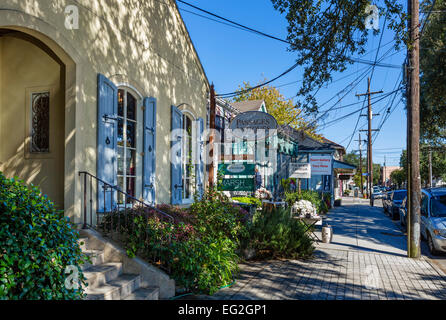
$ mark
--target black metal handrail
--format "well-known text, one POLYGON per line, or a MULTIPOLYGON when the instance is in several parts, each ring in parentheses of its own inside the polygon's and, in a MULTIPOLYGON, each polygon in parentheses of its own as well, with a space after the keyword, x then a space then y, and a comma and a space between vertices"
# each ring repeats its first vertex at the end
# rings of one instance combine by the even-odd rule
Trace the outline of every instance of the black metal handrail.
MULTIPOLYGON (((124 204, 124 209, 129 200, 148 209, 153 210, 167 218, 172 222, 174 222, 174 218, 170 215, 147 203, 138 199, 131 195, 130 195, 123 191, 118 187, 110 184, 101 179, 96 176, 85 171, 80 171, 78 176, 84 176, 83 183, 84 186, 83 191, 84 191, 83 200, 84 221, 83 228, 87 228, 88 226, 92 226, 91 215, 90 216, 90 224, 88 224, 87 213, 88 213, 87 206, 87 177, 91 178, 90 179, 90 213, 92 213, 93 207, 92 205, 93 201, 92 193, 93 193, 92 183, 92 179, 103 184, 104 191, 108 189, 114 190, 119 194, 123 195, 125 199, 124 204)), ((104 194, 104 207, 106 200, 104 194)))
MULTIPOLYGON (((136 216, 142 216, 148 219, 152 217, 156 217, 160 220, 167 220, 173 224, 175 220, 172 216, 147 203, 132 196, 123 191, 118 187, 110 184, 99 178, 85 171, 80 171, 79 175, 81 179, 83 195, 82 205, 83 215, 83 229, 92 228, 102 233, 103 235, 122 242, 129 236, 133 236, 132 231, 135 226, 132 218, 136 216), (107 209, 107 192, 110 193, 110 205, 107 209), (103 211, 99 209, 103 200, 103 211), (119 203, 119 199, 123 199, 123 204, 119 203), (93 215, 96 215, 96 219, 93 219, 93 215), (114 197, 116 191, 117 198, 114 197), (101 194, 103 191, 103 199, 101 194)), ((169 270, 168 265, 166 268, 166 257, 162 253, 163 248, 156 243, 155 248, 149 256, 144 252, 144 256, 161 267, 169 270)), ((143 239, 144 243, 153 243, 153 239, 146 229, 143 239)), ((158 240, 170 246, 171 240, 170 235, 159 237, 158 240)), ((140 249, 144 251, 147 247, 140 249)))

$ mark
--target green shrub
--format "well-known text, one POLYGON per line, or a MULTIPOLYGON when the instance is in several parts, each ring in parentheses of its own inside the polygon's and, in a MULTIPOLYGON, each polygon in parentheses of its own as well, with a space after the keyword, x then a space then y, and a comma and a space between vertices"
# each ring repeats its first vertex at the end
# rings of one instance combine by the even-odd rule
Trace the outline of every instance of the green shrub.
POLYGON ((196 199, 189 209, 173 208, 169 206, 157 207, 174 216, 175 221, 164 220, 151 209, 138 208, 124 212, 116 212, 106 217, 101 224, 102 231, 109 232, 111 225, 120 227, 119 234, 129 256, 133 257, 137 255, 165 270, 175 280, 177 285, 181 286, 190 291, 197 293, 213 294, 222 286, 230 284, 238 270, 237 262, 239 258, 236 253, 239 247, 239 238, 245 231, 243 223, 247 220, 248 212, 230 203, 228 198, 215 190, 209 190, 203 196, 201 200, 196 199))
POLYGON ((36 187, 28 187, 22 181, 14 179, 6 179, 0 172, 0 295, 0 299, 48 300, 61 299, 80 299, 84 297, 83 288, 86 284, 84 276, 79 266, 88 260, 82 252, 78 242, 79 237, 78 233, 63 216, 62 212, 56 210, 53 203, 45 197, 40 195, 40 190, 36 187), (65 270, 70 264, 78 268, 78 289, 68 289, 65 285, 66 277, 65 270))
POLYGON ((261 200, 254 197, 233 197, 232 200, 243 203, 252 204, 250 205, 255 205, 256 208, 258 208, 262 206, 262 204, 261 200))
POLYGON ((310 256, 313 252, 314 248, 312 239, 306 234, 304 225, 299 221, 291 217, 290 209, 275 209, 271 211, 262 211, 255 214, 252 221, 247 228, 247 235, 243 240, 243 248, 252 248, 256 250, 256 254, 258 258, 305 258, 310 256))

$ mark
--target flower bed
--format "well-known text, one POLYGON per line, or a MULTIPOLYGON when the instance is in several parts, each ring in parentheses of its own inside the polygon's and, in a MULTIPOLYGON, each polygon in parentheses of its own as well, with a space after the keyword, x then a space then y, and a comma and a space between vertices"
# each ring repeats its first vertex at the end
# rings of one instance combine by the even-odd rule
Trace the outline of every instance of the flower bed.
POLYGON ((272 198, 272 196, 271 192, 264 188, 260 188, 255 191, 255 196, 257 199, 264 200, 268 200, 272 198))
POLYGON ((110 226, 119 226, 120 239, 130 257, 139 256, 165 270, 175 280, 177 285, 196 293, 214 294, 221 286, 229 285, 238 271, 238 264, 239 259, 237 252, 239 245, 239 237, 244 231, 244 225, 248 219, 248 213, 239 207, 230 203, 228 198, 214 190, 206 192, 201 201, 196 200, 189 209, 184 209, 167 205, 159 205, 159 209, 174 217, 174 222, 164 219, 153 210, 141 208, 118 212, 107 216, 101 225, 102 230, 106 233, 110 232, 110 226))

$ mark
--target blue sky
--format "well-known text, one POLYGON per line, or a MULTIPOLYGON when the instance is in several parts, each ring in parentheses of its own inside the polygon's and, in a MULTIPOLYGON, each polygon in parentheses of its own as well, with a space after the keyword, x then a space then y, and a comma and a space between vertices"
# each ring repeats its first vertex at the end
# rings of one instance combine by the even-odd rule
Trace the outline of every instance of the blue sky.
MULTIPOLYGON (((295 63, 296 54, 287 50, 287 44, 196 16, 188 11, 204 14, 178 2, 181 14, 185 22, 209 80, 214 83, 218 94, 234 92, 243 81, 248 81, 252 84, 257 84, 265 79, 273 79, 295 63)), ((287 35, 287 22, 285 16, 274 9, 270 0, 188 0, 189 3, 257 30, 285 39, 287 35)), ((322 108, 322 112, 336 103, 336 108, 355 103, 357 104, 329 112, 326 123, 355 111, 362 107, 363 98, 359 99, 355 94, 367 92, 367 78, 371 72, 366 73, 364 79, 355 87, 349 84, 368 68, 365 64, 356 63, 351 65, 342 73, 333 74, 333 83, 329 83, 319 91, 316 97, 320 105, 329 100, 322 108), (342 93, 338 93, 347 87, 342 93)), ((386 155, 386 165, 398 165, 400 152, 406 145, 406 112, 399 93, 394 101, 391 114, 383 125, 373 144, 373 162, 382 164, 386 155)), ((348 147, 347 151, 358 150, 358 129, 366 129, 366 117, 361 117, 352 142, 348 145, 358 119, 358 113, 344 119, 324 126, 324 121, 319 123, 320 128, 319 132, 329 139, 348 147)), ((387 68, 376 66, 372 80, 371 91, 384 90, 383 95, 392 91, 401 78, 401 69, 387 68)), ((401 66, 405 57, 405 48, 399 52, 392 49, 393 43, 393 35, 391 31, 385 30, 378 59, 386 54, 381 63, 401 66)), ((298 68, 273 83, 286 98, 294 97, 299 89, 299 83, 289 83, 302 80, 302 69, 298 68)), ((373 128, 377 128, 381 123, 388 107, 390 107, 392 96, 372 104, 374 113, 381 112, 380 116, 374 117, 373 128)), ((375 35, 370 31, 367 52, 361 59, 374 61, 381 34, 375 35)), ((362 139, 366 138, 366 132, 361 132, 362 139)), ((380 21, 381 29, 384 21, 383 17, 380 21)), ((380 100, 377 94, 374 100, 380 100)))

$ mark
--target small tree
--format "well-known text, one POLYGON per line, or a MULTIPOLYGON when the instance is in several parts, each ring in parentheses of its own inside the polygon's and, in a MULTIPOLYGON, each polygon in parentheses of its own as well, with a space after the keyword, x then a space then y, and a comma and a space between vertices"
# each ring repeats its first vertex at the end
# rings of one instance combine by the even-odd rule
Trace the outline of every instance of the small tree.
POLYGON ((272 86, 264 86, 245 92, 247 89, 251 89, 253 87, 248 82, 244 82, 242 86, 239 85, 238 91, 240 94, 235 97, 234 101, 238 102, 248 100, 264 100, 269 114, 271 114, 277 121, 279 125, 284 125, 288 124, 296 130, 302 130, 316 140, 321 141, 322 136, 316 133, 316 125, 310 121, 306 120, 302 111, 294 104, 292 99, 287 99, 282 95, 278 89, 272 86))

